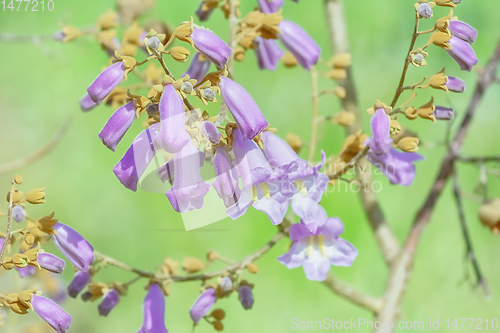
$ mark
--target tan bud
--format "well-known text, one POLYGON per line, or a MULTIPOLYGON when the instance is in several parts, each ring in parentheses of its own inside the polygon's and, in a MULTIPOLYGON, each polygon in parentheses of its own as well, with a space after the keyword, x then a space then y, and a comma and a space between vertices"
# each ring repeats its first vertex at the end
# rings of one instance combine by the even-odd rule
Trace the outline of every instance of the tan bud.
POLYGON ((287 51, 282 58, 282 60, 285 66, 288 67, 293 67, 297 65, 298 63, 297 59, 294 57, 292 53, 287 51))
POLYGON ((399 133, 401 130, 401 126, 397 120, 393 119, 391 119, 390 126, 390 134, 394 136, 399 134, 399 133))
POLYGON ((418 150, 419 138, 413 137, 405 137, 398 142, 397 145, 400 149, 406 152, 417 152, 418 150))
POLYGON ((218 257, 218 253, 216 251, 212 250, 211 250, 207 252, 207 260, 210 261, 215 261, 218 257))
POLYGON ((250 273, 255 274, 258 272, 258 266, 254 263, 248 263, 246 266, 246 268, 250 273))
POLYGON ((338 86, 334 89, 334 93, 338 98, 343 99, 346 97, 346 92, 345 88, 341 87, 342 86, 338 86))
POLYGON ((46 193, 42 192, 45 188, 40 188, 38 189, 34 189, 30 191, 27 193, 25 198, 29 203, 34 204, 38 204, 45 203, 45 194, 46 193))
POLYGON ((292 149, 297 153, 299 153, 303 144, 302 139, 297 135, 293 133, 287 133, 285 139, 285 140, 292 149))
POLYGON ((211 316, 217 320, 223 320, 225 317, 225 311, 222 309, 216 309, 214 310, 213 310, 210 316, 211 316))
POLYGON ((174 47, 173 47, 170 52, 171 57, 177 61, 181 62, 185 62, 190 54, 189 50, 186 49, 186 48, 180 46, 174 47))
POLYGON ((244 61, 246 54, 245 56, 245 51, 243 47, 237 46, 234 51, 235 55, 235 60, 240 62, 243 61, 244 61))
POLYGON ((415 107, 411 106, 410 106, 405 109, 404 113, 407 119, 412 120, 416 119, 418 116, 418 111, 415 107))
POLYGON ((215 330, 218 331, 222 331, 224 327, 223 326, 222 322, 217 320, 212 323, 212 324, 215 330))
POLYGON ((23 179, 20 175, 16 174, 14 177, 14 182, 17 184, 21 184, 23 180, 23 179))
POLYGON ((344 69, 352 65, 352 59, 351 54, 347 53, 342 53, 336 55, 332 57, 331 62, 332 66, 335 68, 344 69))
POLYGON ((182 265, 183 269, 188 273, 195 273, 205 268, 204 264, 200 259, 196 258, 189 258, 189 257, 184 259, 184 261, 182 265))
POLYGON ((479 210, 479 217, 481 221, 484 225, 489 227, 493 227, 500 223, 500 198, 495 198, 482 205, 479 210))
POLYGON ((355 115, 351 112, 345 111, 341 111, 332 121, 340 125, 348 127, 353 125, 356 119, 355 115))
POLYGON ((178 274, 178 269, 179 263, 171 258, 169 257, 165 259, 161 267, 162 272, 169 275, 173 276, 177 276, 178 274))
MULTIPOLYGON (((22 199, 23 196, 23 192, 20 192, 16 189, 13 195, 13 203, 17 203, 18 202, 22 199)), ((7 197, 7 202, 10 202, 10 192, 8 192, 7 197)))
POLYGON ((337 81, 345 79, 347 77, 347 73, 345 69, 341 69, 333 68, 328 71, 327 76, 329 78, 337 81))
POLYGON ((30 233, 29 233, 25 235, 24 240, 28 245, 33 245, 35 241, 35 237, 30 233))

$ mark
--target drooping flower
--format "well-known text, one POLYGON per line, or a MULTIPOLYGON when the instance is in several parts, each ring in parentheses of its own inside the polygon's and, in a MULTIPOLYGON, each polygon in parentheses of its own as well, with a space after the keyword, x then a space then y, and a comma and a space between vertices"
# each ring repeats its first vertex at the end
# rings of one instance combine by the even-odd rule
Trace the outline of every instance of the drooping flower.
POLYGON ((16 267, 16 269, 18 273, 21 278, 26 278, 24 277, 32 275, 35 273, 36 269, 36 267, 30 265, 26 265, 28 266, 22 268, 16 267))
MULTIPOLYGON (((269 39, 265 39, 259 36, 255 38, 254 42, 256 46, 255 51, 257 57, 259 68, 264 70, 265 69, 273 71, 275 70, 280 60, 285 53, 277 44, 276 40, 269 39)), ((260 0, 265 2, 268 0, 260 0)))
POLYGON ((393 141, 390 137, 390 120, 383 108, 376 110, 375 114, 372 116, 370 124, 372 132, 373 137, 369 144, 372 152, 377 155, 383 155, 387 154, 390 148, 393 141))
POLYGON ((213 158, 212 163, 214 167, 216 178, 212 185, 221 199, 222 199, 226 202, 233 197, 238 195, 239 191, 238 182, 238 174, 237 170, 227 153, 223 147, 218 147, 215 153, 213 158))
POLYGON ((268 123, 257 105, 248 92, 236 82, 226 77, 221 77, 220 88, 222 97, 229 110, 233 116, 244 139, 248 140, 252 139, 268 126, 268 123))
POLYGON ((277 11, 283 6, 284 0, 274 0, 270 1, 266 0, 259 0, 259 5, 262 12, 269 14, 275 13, 277 11))
POLYGON ((392 184, 398 184, 403 186, 407 186, 411 185, 416 174, 416 168, 412 163, 424 159, 424 157, 417 153, 412 153, 400 152, 392 147, 387 155, 377 155, 370 152, 365 157, 386 176, 392 184))
POLYGON ((110 289, 103 297, 102 301, 101 302, 98 307, 98 311, 100 316, 102 316, 106 317, 114 307, 118 304, 120 300, 120 296, 117 290, 113 289, 110 289))
POLYGON ((98 135, 98 136, 105 146, 114 152, 117 146, 133 123, 136 116, 136 109, 133 101, 130 102, 119 108, 115 111, 98 135))
POLYGON ((279 38, 283 44, 293 55, 297 60, 301 66, 308 70, 317 63, 321 52, 321 49, 317 43, 298 25, 290 21, 282 20, 279 24, 279 28, 281 31, 279 38))
POLYGON ((457 93, 462 93, 465 91, 466 83, 462 80, 458 78, 449 76, 447 81, 446 84, 445 84, 449 91, 457 93))
POLYGON ((208 139, 214 145, 219 143, 222 135, 218 130, 216 125, 213 122, 209 121, 203 121, 200 126, 200 130, 204 137, 208 139))
POLYGON ((190 141, 190 137, 185 128, 185 117, 184 104, 182 98, 177 93, 175 87, 171 84, 167 84, 161 97, 159 107, 161 122, 161 128, 156 140, 164 150, 170 153, 178 153, 190 141))
POLYGON ((42 252, 40 253, 39 253, 36 261, 40 266, 42 268, 53 273, 60 274, 62 274, 65 268, 65 261, 49 253, 42 252))
POLYGON ((80 106, 83 112, 84 111, 89 111, 98 105, 92 99, 88 93, 85 93, 85 94, 79 101, 80 106))
POLYGON ((230 47, 221 39, 217 35, 210 31, 205 29, 201 29, 195 28, 190 36, 194 44, 194 47, 202 54, 218 67, 219 69, 224 67, 229 59, 231 55, 232 51, 230 47))
POLYGON ((151 126, 139 134, 136 138, 123 157, 113 169, 113 171, 121 183, 127 188, 133 191, 137 191, 137 184, 140 178, 155 155, 157 151, 154 145, 154 141, 157 135, 160 124, 156 123, 151 126))
POLYGON ((451 50, 446 50, 451 57, 457 62, 462 70, 471 71, 473 67, 477 64, 478 60, 475 52, 471 45, 467 42, 455 36, 451 36, 453 37, 448 42, 451 47, 451 50))
POLYGON ((194 209, 202 209, 204 202, 204 196, 209 192, 210 184, 202 180, 200 170, 201 165, 203 164, 204 156, 190 140, 180 152, 174 155, 174 182, 173 187, 165 193, 173 207, 177 212, 184 213, 194 209))
POLYGON ((35 312, 44 320, 58 333, 63 333, 67 331, 71 325, 72 319, 71 315, 64 311, 61 307, 51 300, 34 294, 30 302, 35 312))
POLYGON ((478 33, 478 31, 466 23, 461 21, 455 20, 450 20, 449 23, 448 28, 452 34, 453 35, 469 43, 469 44, 473 44, 475 41, 477 37, 478 33))
POLYGON ((67 289, 68 291, 68 295, 73 298, 76 298, 81 291, 87 286, 90 281, 91 276, 88 272, 80 271, 78 271, 75 275, 73 279, 67 289))
POLYGON ((331 265, 340 266, 351 266, 358 253, 354 246, 345 240, 339 237, 344 231, 344 226, 339 218, 327 218, 326 214, 319 214, 324 216, 311 224, 297 223, 291 226, 289 230, 290 239, 294 242, 288 253, 278 257, 279 261, 290 269, 302 266, 308 279, 318 281, 323 281, 326 277, 331 265))
POLYGON ((158 284, 155 283, 150 286, 147 294, 144 300, 143 305, 143 324, 137 333, 168 333, 168 332, 165 326, 165 300, 163 292, 158 284))
POLYGON ((78 232, 64 224, 60 223, 56 223, 53 227, 57 234, 51 236, 55 244, 74 266, 81 271, 87 271, 94 260, 93 248, 88 241, 85 240, 78 232))
POLYGON ((191 61, 190 68, 189 66, 188 70, 182 77, 189 75, 190 79, 195 79, 199 82, 203 79, 208 72, 209 68, 210 68, 211 62, 203 55, 199 53, 197 53, 192 56, 191 61))
POLYGON ((433 114, 436 119, 439 120, 453 120, 454 118, 454 113, 453 109, 439 106, 436 106, 436 108, 433 114))
POLYGON ((87 91, 92 101, 97 104, 100 104, 111 92, 114 89, 121 83, 124 78, 126 70, 124 63, 121 60, 107 67, 94 81, 88 88, 87 91))
POLYGON ((238 290, 238 298, 240 302, 245 310, 248 310, 252 308, 254 303, 254 299, 252 289, 247 285, 241 285, 238 290))
POLYGON ((201 319, 207 314, 214 304, 216 300, 215 290, 212 288, 210 288, 201 293, 198 297, 193 305, 190 310, 190 314, 192 321, 193 319, 194 324, 198 324, 201 319))

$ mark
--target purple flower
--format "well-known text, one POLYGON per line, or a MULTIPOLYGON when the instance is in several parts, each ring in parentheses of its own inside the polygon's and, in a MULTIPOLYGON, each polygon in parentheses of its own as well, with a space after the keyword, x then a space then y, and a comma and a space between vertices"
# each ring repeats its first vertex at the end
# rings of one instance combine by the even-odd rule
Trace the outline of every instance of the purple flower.
POLYGON ((411 185, 416 174, 416 170, 413 162, 425 159, 424 157, 417 153, 412 153, 400 152, 393 148, 392 147, 387 155, 379 156, 370 152, 365 157, 386 176, 392 184, 398 184, 403 186, 407 186, 411 185))
POLYGON ((116 110, 105 125, 104 127, 98 135, 98 136, 105 146, 114 152, 117 146, 133 123, 136 116, 136 109, 133 101, 130 102, 116 110))
POLYGON ((238 173, 236 168, 231 161, 227 153, 223 147, 217 148, 213 158, 212 163, 214 167, 216 178, 212 185, 221 199, 226 200, 231 198, 239 193, 238 180, 238 173))
POLYGON ((453 120, 454 118, 454 113, 453 109, 439 106, 436 106, 436 108, 433 114, 436 119, 439 120, 453 120))
POLYGON ((247 285, 242 285, 239 287, 238 294, 238 298, 244 309, 247 310, 251 309, 253 305, 254 301, 253 293, 251 288, 247 285))
POLYGON ((87 241, 77 232, 73 229, 62 223, 58 223, 53 226, 57 234, 51 236, 55 244, 74 266, 81 271, 87 271, 94 260, 93 248, 88 241, 87 241))
POLYGON ((201 319, 205 316, 215 303, 216 299, 215 290, 212 288, 210 288, 201 293, 198 297, 193 305, 190 310, 190 314, 192 321, 193 319, 194 324, 198 324, 201 319))
POLYGON ((166 194, 176 212, 185 213, 194 209, 202 209, 204 202, 204 196, 209 192, 210 184, 202 180, 200 170, 201 165, 203 164, 204 156, 190 140, 181 151, 174 155, 174 182, 173 186, 166 194))
MULTIPOLYGON (((257 36, 254 42, 256 45, 255 52, 258 60, 259 68, 274 71, 277 66, 279 61, 284 54, 284 51, 280 48, 275 40, 269 39, 265 39, 259 36, 257 36)), ((260 0, 265 2, 268 0, 260 0)))
POLYGON ((143 316, 144 318, 142 327, 139 329, 138 333, 168 333, 164 323, 165 311, 165 300, 163 292, 158 284, 155 283, 150 286, 147 294, 144 300, 143 305, 143 316))
POLYGON ((452 34, 453 35, 469 43, 469 44, 473 44, 475 41, 477 37, 478 33, 478 31, 466 23, 461 21, 455 20, 451 20, 450 19, 448 28, 452 34))
POLYGON ((18 223, 23 221, 25 217, 26 214, 24 209, 23 208, 23 207, 17 205, 13 207, 12 214, 12 218, 18 223))
POLYGON ((266 0, 259 0, 259 5, 262 12, 269 14, 275 13, 278 10, 283 6, 284 0, 274 0, 270 1, 266 0))
POLYGON ((98 311, 100 316, 102 316, 107 317, 110 311, 117 305, 120 300, 120 296, 118 292, 114 289, 110 289, 103 297, 102 301, 101 302, 98 307, 98 311))
POLYGON ((185 117, 184 104, 182 98, 177 93, 175 87, 171 84, 169 84, 164 87, 164 91, 161 97, 159 105, 161 124, 160 132, 156 138, 156 140, 164 150, 170 153, 177 153, 190 141, 190 137, 185 128, 185 117))
POLYGON ((322 196, 328 185, 329 179, 325 174, 319 173, 325 162, 326 156, 322 151, 322 162, 315 166, 309 166, 309 163, 299 157, 295 152, 285 141, 269 131, 264 131, 262 135, 262 139, 264 143, 264 151, 270 165, 275 168, 276 177, 280 179, 286 179, 296 185, 290 188, 284 188, 285 192, 293 192, 291 203, 293 211, 307 224, 314 221, 318 212, 318 204, 322 196))
POLYGON ((36 267, 29 265, 25 266, 27 267, 20 268, 16 267, 17 272, 18 270, 19 276, 22 278, 26 278, 24 277, 32 275, 35 273, 36 269, 36 267))
POLYGON ((88 111, 92 109, 98 105, 98 104, 95 103, 89 95, 88 93, 84 93, 86 94, 80 99, 79 103, 82 110, 83 111, 88 111))
POLYGON ((323 281, 326 277, 331 265, 340 266, 351 266, 358 253, 354 246, 345 240, 339 237, 344 231, 344 226, 339 218, 327 218, 325 212, 321 218, 311 224, 297 223, 291 226, 289 231, 290 239, 294 242, 288 253, 278 257, 279 261, 290 269, 302 266, 308 279, 318 281, 323 281))
POLYGON ((121 83, 124 78, 126 69, 122 61, 120 61, 106 68, 94 81, 88 88, 87 91, 92 101, 97 104, 101 103, 111 92, 113 90, 121 83))
POLYGON ((470 72, 472 70, 473 66, 477 64, 478 60, 476 54, 474 50, 469 43, 455 36, 453 36, 448 43, 450 44, 452 50, 447 50, 448 54, 457 62, 462 70, 466 70, 470 72))
POLYGON ((290 21, 283 20, 278 24, 281 31, 279 38, 283 44, 294 56, 302 67, 308 70, 317 63, 321 52, 321 49, 317 43, 298 25, 290 21))
POLYGON ((204 21, 208 20, 211 14, 216 7, 209 7, 204 10, 205 6, 205 2, 201 2, 200 6, 196 12, 196 14, 198 18, 200 21, 204 21))
POLYGON ((372 116, 370 124, 372 132, 373 138, 369 144, 371 149, 374 154, 379 155, 383 155, 387 154, 390 148, 393 141, 390 137, 390 120, 386 113, 384 109, 377 109, 374 115, 372 116))
POLYGON ((203 121, 200 126, 200 130, 204 137, 208 139, 214 145, 219 143, 222 136, 222 135, 217 128, 217 127, 213 122, 209 121, 203 121))
POLYGON ((61 307, 51 300, 34 294, 30 302, 35 312, 44 320, 58 333, 62 333, 66 332, 69 328, 71 324, 72 318, 68 313, 64 311, 61 307))
POLYGON ((188 74, 191 79, 196 79, 199 83, 203 79, 208 72, 208 71, 210 67, 211 63, 207 58, 199 53, 196 53, 192 58, 190 66, 187 72, 181 77, 183 77, 188 74), (205 58, 202 60, 200 60, 200 57, 205 58))
POLYGON ((465 91, 466 83, 462 80, 458 78, 449 76, 446 84, 445 84, 449 91, 458 93, 462 93, 465 91))
POLYGON ((53 273, 60 274, 64 271, 65 267, 65 261, 49 253, 48 253, 43 252, 39 253, 36 261, 37 261, 41 268, 42 268, 53 273))
POLYGON ((224 101, 234 118, 237 124, 239 129, 243 135, 244 140, 248 140, 252 139, 268 126, 268 123, 257 105, 247 91, 236 82, 226 77, 221 77, 221 81, 219 85, 221 90, 221 94, 224 101))
POLYGON ((195 28, 190 36, 193 41, 195 48, 219 68, 221 68, 225 66, 231 55, 232 51, 230 47, 221 39, 217 35, 212 32, 208 30, 203 29, 195 28))
POLYGON ((160 124, 157 123, 140 133, 136 138, 123 157, 113 169, 113 171, 121 183, 127 188, 133 191, 137 191, 137 184, 140 178, 155 155, 157 150, 154 145, 154 140, 157 134, 160 124))
POLYGON ((91 276, 88 272, 78 271, 75 275, 72 281, 68 287, 68 295, 73 298, 76 298, 81 291, 87 286, 90 281, 91 276))

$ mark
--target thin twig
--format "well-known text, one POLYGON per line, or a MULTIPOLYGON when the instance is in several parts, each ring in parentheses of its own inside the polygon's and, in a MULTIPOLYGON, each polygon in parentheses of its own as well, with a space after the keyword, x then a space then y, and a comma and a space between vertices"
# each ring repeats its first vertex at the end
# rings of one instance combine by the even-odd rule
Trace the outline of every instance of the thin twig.
POLYGON ((0 266, 3 261, 4 255, 6 251, 7 247, 10 242, 11 234, 12 221, 12 217, 15 188, 15 182, 16 181, 12 180, 11 185, 9 201, 8 212, 7 230, 4 238, 4 242, 0 252, 0 266))
POLYGON ((315 66, 312 66, 310 71, 311 75, 312 93, 312 114, 311 131, 309 148, 308 155, 308 162, 312 163, 316 147, 318 122, 316 121, 318 116, 319 102, 318 86, 317 77, 317 72, 315 66))
POLYGON ((352 168, 358 163, 359 163, 362 158, 367 154, 370 148, 369 145, 367 145, 356 155, 345 165, 344 165, 342 169, 331 175, 329 175, 330 180, 331 179, 337 179, 339 178, 352 168))

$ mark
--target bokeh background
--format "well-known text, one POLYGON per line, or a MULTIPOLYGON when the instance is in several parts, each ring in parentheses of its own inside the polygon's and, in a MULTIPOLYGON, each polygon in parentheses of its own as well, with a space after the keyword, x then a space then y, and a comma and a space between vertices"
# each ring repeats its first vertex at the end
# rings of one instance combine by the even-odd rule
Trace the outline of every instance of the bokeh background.
MULTIPOLYGON (((1 145, 0 164, 26 156, 46 143, 69 116, 74 117, 70 129, 53 152, 38 162, 16 171, 25 178, 24 189, 46 186, 47 204, 31 208, 31 215, 38 216, 55 211, 60 221, 74 227, 100 251, 138 268, 155 271, 167 256, 180 260, 185 256, 203 257, 209 248, 237 261, 265 244, 276 231, 264 214, 252 209, 236 222, 228 218, 203 228, 186 233, 181 217, 174 212, 165 196, 140 190, 134 193, 125 189, 111 171, 142 126, 136 123, 114 154, 104 147, 96 136, 112 112, 110 107, 101 106, 86 114, 79 111, 78 100, 108 60, 91 36, 64 45, 47 39, 39 43, 0 43, 0 139, 1 145)), ((481 225, 477 217, 478 200, 465 200, 466 216, 478 258, 494 298, 486 302, 480 290, 473 288, 473 276, 467 277, 468 266, 454 202, 448 185, 419 246, 413 275, 404 304, 402 320, 422 320, 428 323, 429 318, 500 318, 500 291, 499 238, 481 225)), ((289 270, 277 262, 276 257, 287 251, 289 243, 285 239, 258 261, 259 273, 246 278, 255 285, 253 310, 245 312, 235 295, 216 304, 227 312, 224 324, 227 332, 292 332, 291 319, 307 320, 371 318, 371 314, 338 297, 320 283, 308 281, 302 269, 289 270)), ((369 109, 376 99, 390 102, 397 84, 413 27, 413 0, 346 1, 345 7, 352 50, 354 75, 362 109, 369 109)), ((258 71, 254 53, 248 51, 246 61, 235 64, 235 77, 252 95, 269 121, 283 138, 290 131, 309 141, 311 113, 311 89, 309 73, 298 67, 288 70, 281 64, 276 72, 258 71)), ((335 274, 360 289, 376 296, 382 295, 388 273, 373 238, 356 193, 338 191, 329 195, 321 202, 330 216, 340 216, 346 227, 344 237, 358 248, 359 256, 351 268, 332 268, 335 274)), ((445 148, 435 144, 443 141, 447 124, 422 120, 402 123, 419 132, 426 161, 418 163, 416 179, 412 187, 391 186, 383 176, 375 176, 383 185, 380 201, 390 223, 400 240, 405 236, 434 179, 445 148)), ((56 31, 61 21, 76 26, 91 25, 100 14, 116 6, 113 0, 56 0, 53 12, 0 12, 0 33, 49 34, 56 31)), ((68 298, 63 307, 74 316, 71 332, 136 332, 141 325, 145 280, 132 285, 128 294, 107 318, 98 317, 96 304, 68 298)), ((465 155, 499 154, 500 86, 495 86, 486 94, 463 149, 465 155)), ((500 35, 498 0, 465 1, 455 9, 455 14, 479 30, 479 37, 474 46, 479 59, 478 70, 486 63, 500 35)), ((432 75, 446 66, 448 74, 467 80, 469 88, 462 96, 433 91, 437 104, 454 107, 459 119, 466 109, 477 74, 460 71, 458 65, 441 49, 431 47, 427 68, 411 69, 408 82, 417 82, 425 75, 432 75)), ((305 28, 323 48, 323 59, 329 59, 331 52, 322 1, 310 0, 297 4, 286 0, 282 15, 305 28)), ((190 332, 189 309, 199 292, 199 283, 173 284, 167 301, 166 324, 170 332, 190 332)), ((195 0, 161 0, 146 17, 165 20, 173 27, 192 16, 200 3, 195 0)), ((341 127, 328 123, 320 126, 321 138, 317 147, 335 155, 343 144, 344 132, 341 127)), ((478 179, 478 170, 473 166, 460 166, 459 171, 463 190, 471 194, 478 179)), ((218 9, 206 25, 227 41, 229 24, 218 9)), ((134 275, 108 267, 98 278, 104 281, 128 281, 134 275)), ((331 115, 340 111, 339 101, 334 96, 321 98, 320 115, 331 115)), ((500 196, 498 177, 490 176, 489 196, 500 196)), ((245 14, 256 6, 256 1, 244 0, 240 8, 245 14)), ((7 192, 12 174, 2 174, 0 178, 1 187, 7 192)), ((427 103, 430 92, 421 92, 417 105, 427 103)), ((196 332, 212 332, 213 328, 203 322, 196 332)), ((334 83, 322 78, 319 83, 322 88, 332 88, 334 83)), ((187 65, 176 65, 173 73, 180 76, 187 65)), ((445 16, 449 9, 437 7, 435 16, 445 16)), ((62 277, 67 284, 73 276, 68 268, 62 277)), ((8 332, 21 332, 20 326, 7 325, 8 332)), ((1 279, 0 292, 8 292, 1 287, 11 283, 1 279)), ((424 44, 427 37, 421 37, 416 45, 424 44)), ((365 128, 370 117, 364 113, 365 128)))

